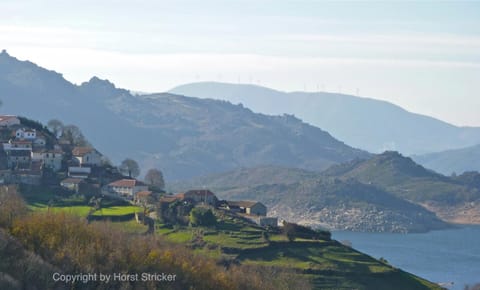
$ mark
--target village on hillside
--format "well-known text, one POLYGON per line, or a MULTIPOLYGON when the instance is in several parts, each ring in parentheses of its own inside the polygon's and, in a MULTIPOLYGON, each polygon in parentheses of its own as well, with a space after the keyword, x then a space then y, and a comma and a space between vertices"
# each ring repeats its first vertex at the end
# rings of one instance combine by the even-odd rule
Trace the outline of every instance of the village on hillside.
POLYGON ((259 201, 235 201, 219 200, 215 194, 208 189, 196 190, 190 190, 183 193, 169 194, 159 187, 122 174, 118 168, 111 165, 107 158, 82 139, 80 143, 77 136, 80 132, 61 132, 53 131, 39 123, 22 117, 10 115, 0 115, 0 140, 2 144, 0 151, 0 185, 45 186, 52 190, 66 194, 82 194, 94 197, 100 197, 123 200, 143 208, 143 212, 136 213, 137 220, 148 215, 150 219, 160 219, 174 224, 178 223, 182 224, 188 223, 184 216, 194 208, 215 210, 238 217, 263 227, 278 227, 278 219, 274 217, 267 217, 267 207, 259 201))

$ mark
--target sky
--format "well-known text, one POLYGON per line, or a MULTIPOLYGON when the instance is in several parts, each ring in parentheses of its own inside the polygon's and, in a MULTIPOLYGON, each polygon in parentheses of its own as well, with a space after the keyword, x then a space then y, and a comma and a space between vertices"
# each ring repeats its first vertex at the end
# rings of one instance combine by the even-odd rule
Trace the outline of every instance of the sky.
POLYGON ((10 55, 61 73, 69 81, 79 84, 95 76, 112 81, 119 87, 142 92, 162 92, 182 84, 200 81, 216 81, 236 83, 252 83, 284 91, 316 91, 339 92, 389 101, 414 112, 429 115, 461 126, 480 126, 480 1, 327 1, 239 0, 165 1, 81 0, 77 1, 37 0, 0 0, 0 49, 6 49, 10 55))

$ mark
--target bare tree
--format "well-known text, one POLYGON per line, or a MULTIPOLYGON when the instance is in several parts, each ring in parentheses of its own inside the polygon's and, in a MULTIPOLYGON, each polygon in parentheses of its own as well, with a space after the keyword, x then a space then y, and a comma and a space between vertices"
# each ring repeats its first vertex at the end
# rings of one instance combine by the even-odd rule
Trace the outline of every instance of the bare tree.
POLYGON ((69 140, 72 145, 79 146, 88 146, 89 144, 85 137, 81 131, 77 126, 73 125, 68 125, 63 127, 63 129, 62 136, 63 136, 68 140, 69 140))
POLYGON ((140 176, 140 168, 138 164, 135 160, 128 158, 124 160, 123 160, 119 168, 119 170, 123 175, 127 175, 130 177, 136 178, 139 174, 140 176))
POLYGON ((52 119, 47 123, 47 127, 51 130, 56 137, 58 137, 59 134, 61 134, 64 127, 64 125, 60 120, 56 119, 52 119))
POLYGON ((149 169, 145 177, 145 182, 149 185, 155 186, 161 189, 163 189, 165 186, 164 178, 162 173, 160 170, 156 169, 152 168, 154 169, 149 169))

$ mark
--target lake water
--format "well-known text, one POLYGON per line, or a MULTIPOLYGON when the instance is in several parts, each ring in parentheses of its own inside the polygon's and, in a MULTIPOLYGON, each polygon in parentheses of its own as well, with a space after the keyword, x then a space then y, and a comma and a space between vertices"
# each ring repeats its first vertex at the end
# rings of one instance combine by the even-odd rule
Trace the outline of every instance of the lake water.
POLYGON ((480 283, 480 226, 466 226, 459 229, 437 231, 421 234, 366 233, 337 231, 333 232, 333 238, 339 241, 348 240, 352 243, 352 247, 358 250, 376 258, 384 257, 392 265, 433 282, 454 282, 453 286, 448 286, 449 289, 460 290, 467 284, 480 283))

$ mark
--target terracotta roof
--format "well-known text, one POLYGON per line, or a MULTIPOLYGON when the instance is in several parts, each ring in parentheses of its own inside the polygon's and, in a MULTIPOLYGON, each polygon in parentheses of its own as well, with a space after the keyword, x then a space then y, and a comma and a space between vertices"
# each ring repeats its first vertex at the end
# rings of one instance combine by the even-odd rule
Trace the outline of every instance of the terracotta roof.
POLYGON ((176 197, 174 198, 181 200, 183 200, 185 198, 185 194, 183 193, 179 193, 173 196, 176 197))
POLYGON ((216 195, 209 190, 190 190, 185 193, 185 196, 197 195, 198 196, 214 196, 216 195))
POLYGON ((94 148, 88 147, 75 147, 72 151, 72 155, 77 156, 83 156, 95 150, 94 148))
POLYGON ((15 140, 11 141, 11 144, 32 144, 32 141, 26 140, 15 140))
POLYGON ((11 115, 0 115, 0 121, 3 121, 11 119, 17 118, 17 116, 11 115))
POLYGON ((139 197, 145 197, 150 195, 153 193, 150 191, 142 191, 140 192, 139 192, 136 194, 138 198, 139 197))
POLYGON ((160 202, 165 202, 169 203, 179 200, 183 199, 181 198, 180 198, 176 195, 174 196, 164 196, 160 198, 160 202))
POLYGON ((252 201, 227 201, 227 204, 230 206, 234 206, 246 208, 249 208, 260 202, 252 201))
POLYGON ((82 180, 84 179, 74 178, 67 178, 63 180, 62 179, 61 183, 65 183, 78 184, 84 181, 82 180))
POLYGON ((146 185, 142 182, 134 179, 120 179, 122 180, 118 180, 109 184, 109 186, 114 187, 129 187, 131 188, 137 186, 144 186, 146 185))

